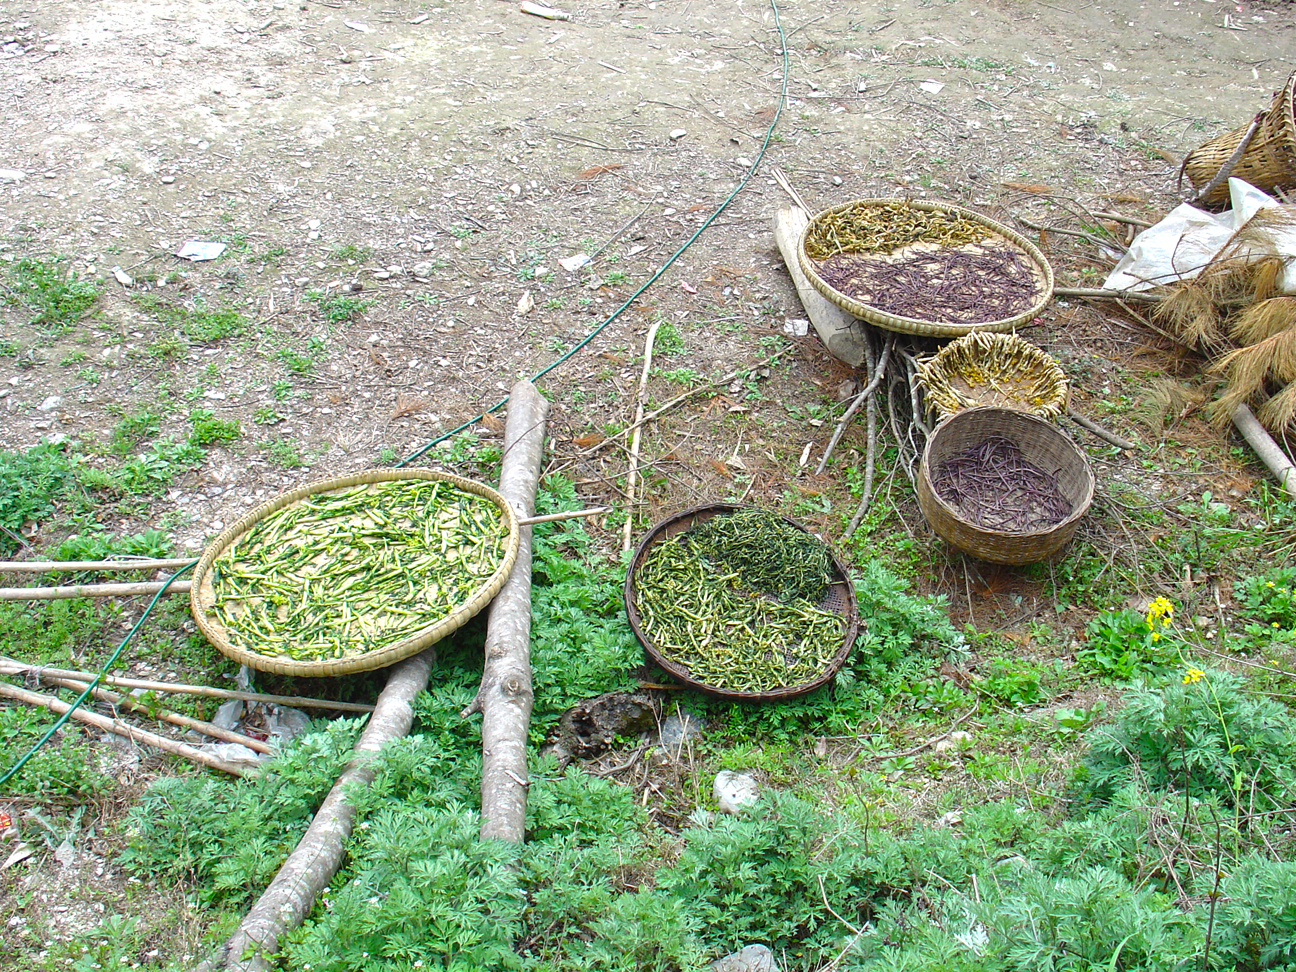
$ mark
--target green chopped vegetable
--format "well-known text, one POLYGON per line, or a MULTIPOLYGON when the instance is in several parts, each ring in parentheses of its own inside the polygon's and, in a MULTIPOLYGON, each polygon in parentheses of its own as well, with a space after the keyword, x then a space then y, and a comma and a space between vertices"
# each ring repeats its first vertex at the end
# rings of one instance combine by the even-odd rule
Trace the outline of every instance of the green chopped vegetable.
POLYGON ((501 511, 487 498, 440 480, 395 480, 315 494, 272 513, 230 544, 212 564, 213 617, 223 625, 230 643, 244 650, 303 661, 316 661, 349 657, 386 648, 445 618, 492 577, 505 557, 508 526, 501 511))
POLYGON ((658 653, 687 669, 691 677, 709 686, 734 691, 766 691, 803 684, 823 672, 841 648, 846 628, 846 618, 818 606, 833 575, 818 573, 820 557, 832 568, 831 556, 822 542, 766 511, 746 510, 716 516, 699 527, 655 543, 642 558, 634 579, 634 600, 644 633, 658 653), (799 548, 803 557, 792 570, 783 562, 784 577, 776 577, 777 565, 799 548), (778 539, 783 530, 800 535, 781 539, 795 541, 784 548, 778 539))

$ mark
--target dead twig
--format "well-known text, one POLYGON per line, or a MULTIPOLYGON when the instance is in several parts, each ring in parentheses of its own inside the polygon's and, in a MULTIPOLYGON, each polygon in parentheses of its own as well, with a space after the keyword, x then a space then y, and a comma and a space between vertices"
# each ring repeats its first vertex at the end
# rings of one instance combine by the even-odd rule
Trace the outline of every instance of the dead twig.
POLYGON ((657 320, 651 325, 645 341, 644 363, 637 391, 636 402, 635 428, 630 445, 630 460, 627 478, 628 507, 623 532, 623 550, 629 550, 631 545, 638 480, 638 466, 644 408, 655 340, 661 321, 657 320))

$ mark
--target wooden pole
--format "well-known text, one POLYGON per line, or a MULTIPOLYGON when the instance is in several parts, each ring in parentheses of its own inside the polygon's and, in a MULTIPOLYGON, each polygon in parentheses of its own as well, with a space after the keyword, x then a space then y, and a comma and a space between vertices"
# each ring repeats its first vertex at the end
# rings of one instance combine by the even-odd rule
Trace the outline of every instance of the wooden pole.
MULTIPOLYGON (((100 683, 119 687, 152 691, 171 694, 185 694, 215 698, 272 703, 303 708, 316 708, 359 713, 372 712, 375 707, 363 704, 238 691, 179 683, 114 676, 105 676, 99 679, 100 683)), ((0 675, 39 675, 44 674, 87 682, 97 678, 94 673, 26 664, 0 655, 0 675)))
POLYGON ((49 587, 0 588, 0 601, 49 600, 88 597, 119 597, 154 594, 164 590, 168 594, 188 593, 191 587, 191 581, 172 581, 169 585, 164 582, 112 583, 49 587))
POLYGON ((630 550, 635 514, 638 470, 642 428, 648 380, 650 372, 656 335, 661 323, 659 320, 653 322, 648 332, 645 342, 644 362, 636 398, 635 429, 631 439, 629 465, 627 477, 627 508, 623 531, 623 551, 630 550))
MULTIPOLYGON (((481 837, 523 842, 528 785, 527 743, 533 696, 530 656, 532 528, 523 526, 517 559, 509 578, 489 609, 484 669, 480 690, 462 715, 481 712, 483 757, 481 787, 482 807, 481 837)), ((548 403, 529 381, 518 381, 511 390, 499 491, 523 519, 533 512, 542 458, 548 403)))
MULTIPOLYGON (((132 726, 124 722, 79 707, 70 713, 72 718, 142 744, 181 756, 199 764, 241 777, 253 777, 259 770, 255 767, 247 767, 227 761, 183 743, 132 726)), ((58 714, 66 713, 72 706, 55 697, 29 691, 0 680, 0 696, 47 708, 58 714)))
POLYGON ((186 566, 199 558, 195 556, 182 559, 164 560, 155 559, 80 561, 0 561, 0 573, 33 573, 63 571, 71 572, 82 571, 115 571, 138 570, 157 571, 161 570, 174 571, 186 566))
POLYGON ((212 957, 197 965, 199 972, 226 969, 242 972, 267 972, 272 968, 282 935, 300 924, 341 864, 346 842, 353 831, 355 808, 347 798, 349 789, 369 787, 376 775, 375 756, 385 744, 407 734, 413 721, 412 701, 425 688, 435 657, 435 648, 429 648, 393 667, 388 682, 351 758, 316 813, 308 829, 272 881, 231 936, 212 957))
MULTIPOLYGON (((276 749, 265 742, 231 730, 224 729, 210 722, 162 709, 153 709, 130 698, 96 686, 91 692, 94 697, 121 709, 159 721, 196 731, 211 738, 244 746, 258 753, 273 755, 276 749)), ((89 682, 47 675, 43 680, 80 693, 85 690, 89 682)))

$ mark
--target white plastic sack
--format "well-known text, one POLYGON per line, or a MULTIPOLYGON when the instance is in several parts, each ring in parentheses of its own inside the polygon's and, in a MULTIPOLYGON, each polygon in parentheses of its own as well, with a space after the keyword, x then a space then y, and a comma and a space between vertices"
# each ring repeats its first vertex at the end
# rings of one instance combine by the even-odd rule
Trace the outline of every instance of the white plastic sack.
POLYGON ((1277 286, 1283 294, 1296 294, 1296 207, 1284 207, 1276 200, 1242 180, 1229 178, 1231 208, 1217 215, 1184 203, 1174 209, 1160 222, 1136 236, 1126 254, 1118 263, 1103 285, 1106 289, 1140 291, 1194 277, 1209 265, 1240 229, 1262 208, 1284 208, 1291 212, 1293 225, 1273 227, 1265 246, 1257 246, 1238 253, 1257 259, 1271 254, 1284 257, 1285 265, 1277 286))

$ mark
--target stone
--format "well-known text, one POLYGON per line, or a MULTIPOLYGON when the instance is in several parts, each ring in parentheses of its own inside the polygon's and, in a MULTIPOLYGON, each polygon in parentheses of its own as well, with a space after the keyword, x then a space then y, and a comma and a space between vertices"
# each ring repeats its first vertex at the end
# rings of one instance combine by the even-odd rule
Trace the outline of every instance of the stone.
POLYGON ((51 395, 43 400, 38 407, 38 411, 46 412, 51 411, 59 407, 62 401, 62 397, 55 395, 51 395))
POLYGON ((659 731, 658 744, 667 747, 675 747, 690 739, 697 737, 705 726, 705 722, 698 716, 681 708, 677 714, 671 714, 662 721, 659 731))
POLYGON ((752 773, 737 773, 725 770, 716 775, 713 786, 713 794, 721 811, 730 814, 737 814, 744 808, 756 803, 760 796, 759 785, 752 773))
POLYGON ((773 955, 769 948, 763 945, 752 944, 721 958, 710 964, 711 972, 780 972, 773 955))

